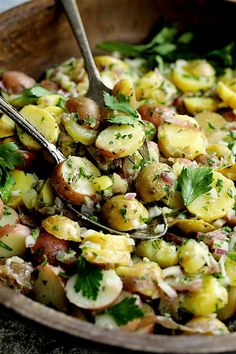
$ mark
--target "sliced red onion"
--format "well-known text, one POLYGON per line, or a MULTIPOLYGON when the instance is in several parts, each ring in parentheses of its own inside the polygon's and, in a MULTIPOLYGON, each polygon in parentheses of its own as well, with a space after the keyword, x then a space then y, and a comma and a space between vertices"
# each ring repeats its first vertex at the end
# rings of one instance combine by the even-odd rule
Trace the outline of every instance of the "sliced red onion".
POLYGON ((135 193, 126 193, 125 195, 125 199, 130 200, 131 200, 135 199, 137 194, 135 193))
POLYGON ((177 297, 177 292, 165 281, 161 279, 158 279, 158 284, 159 288, 170 298, 173 299, 177 297))
POLYGON ((162 173, 161 176, 161 177, 163 180, 164 181, 168 184, 172 186, 173 186, 174 182, 172 177, 166 173, 162 173))

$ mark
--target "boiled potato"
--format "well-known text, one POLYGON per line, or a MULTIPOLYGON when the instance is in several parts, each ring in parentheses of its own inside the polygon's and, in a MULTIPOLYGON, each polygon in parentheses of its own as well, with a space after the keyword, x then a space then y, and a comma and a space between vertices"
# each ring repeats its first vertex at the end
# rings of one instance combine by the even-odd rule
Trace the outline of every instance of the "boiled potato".
MULTIPOLYGON (((192 319, 186 323, 186 326, 190 328, 197 333, 207 335, 221 335, 229 333, 229 331, 225 324, 218 319, 210 316, 206 317, 196 317, 192 319)), ((183 334, 187 334, 187 331, 186 333, 183 334)))
POLYGON ((226 257, 225 262, 225 270, 226 274, 229 279, 229 285, 234 286, 236 286, 236 252, 229 252, 226 257))
POLYGON ((158 127, 158 143, 160 150, 165 157, 184 157, 191 160, 195 159, 198 155, 206 153, 206 149, 207 141, 205 136, 202 130, 198 126, 197 122, 192 118, 188 116, 182 115, 176 115, 174 118, 173 123, 164 123, 158 127))
POLYGON ((81 143, 87 146, 88 145, 94 144, 98 134, 96 130, 90 129, 87 128, 82 125, 78 124, 78 122, 72 117, 66 116, 68 117, 63 118, 63 122, 65 129, 67 132, 73 139, 76 143, 81 143))
POLYGON ((228 301, 226 305, 217 312, 217 316, 220 320, 224 321, 228 319, 234 315, 236 311, 236 287, 232 286, 231 285, 228 291, 228 301))
POLYGON ((212 112, 216 111, 218 107, 218 103, 214 98, 206 97, 184 97, 183 102, 188 112, 189 112, 194 115, 195 114, 204 111, 208 111, 212 112))
POLYGON ((51 95, 46 95, 42 96, 38 99, 37 104, 38 105, 43 108, 47 107, 56 106, 57 106, 62 99, 64 102, 64 97, 62 95, 56 94, 49 94, 51 95))
POLYGON ((51 306, 56 309, 60 311, 66 311, 67 306, 67 302, 65 294, 65 289, 62 280, 59 276, 59 268, 54 267, 50 265, 39 265, 35 270, 35 278, 33 284, 33 289, 34 295, 36 300, 45 305, 51 306))
POLYGON ((75 287, 76 282, 78 276, 79 278, 79 273, 71 277, 68 281, 66 285, 66 295, 69 301, 77 306, 81 308, 87 309, 95 311, 100 311, 112 305, 116 301, 120 294, 122 290, 122 282, 120 278, 114 270, 102 270, 102 279, 100 283, 99 292, 97 297, 95 300, 87 297, 82 294, 82 291, 76 292, 75 287))
POLYGON ((107 176, 100 176, 102 177, 98 177, 94 178, 93 183, 94 188, 97 194, 104 195, 102 196, 108 197, 112 195, 113 183, 112 178, 111 178, 107 176))
POLYGON ((86 201, 86 197, 95 201, 97 197, 95 191, 93 183, 93 179, 100 176, 99 170, 87 159, 82 157, 76 156, 70 156, 67 160, 57 165, 53 172, 52 179, 52 183, 55 188, 57 192, 61 197, 66 199, 73 203, 78 205, 82 204, 86 201))
POLYGON ((158 280, 161 279, 161 269, 158 264, 154 262, 149 262, 139 261, 129 266, 120 266, 116 268, 116 273, 120 276, 122 280, 124 285, 124 289, 133 293, 137 293, 146 297, 153 299, 159 298, 158 280))
POLYGON ((225 177, 219 172, 213 171, 213 181, 211 185, 212 188, 210 192, 200 195, 187 206, 188 211, 199 218, 203 220, 208 222, 213 221, 226 216, 227 212, 233 208, 234 204, 234 198, 236 194, 236 190, 233 181, 225 177), (222 187, 218 188, 219 181, 221 181, 222 187))
POLYGON ((138 101, 145 100, 150 100, 156 104, 168 105, 176 96, 177 92, 176 87, 157 70, 153 71, 150 71, 140 78, 136 85, 136 97, 138 101))
POLYGON ((164 268, 176 265, 178 262, 178 258, 176 246, 169 243, 161 239, 156 239, 158 240, 149 240, 141 241, 138 245, 135 252, 137 256, 150 258, 150 260, 158 263, 161 268, 164 268))
POLYGON ((13 256, 22 255, 25 253, 26 249, 25 240, 27 236, 31 234, 31 230, 26 226, 20 224, 16 224, 14 225, 5 225, 0 231, 1 232, 0 239, 0 258, 8 258, 13 256))
POLYGON ((129 231, 140 227, 145 224, 145 222, 148 218, 148 212, 146 208, 136 199, 128 199, 123 195, 116 195, 111 198, 105 202, 102 208, 102 215, 104 220, 108 226, 117 230, 122 231, 129 231))
POLYGON ((136 151, 142 146, 144 141, 145 135, 144 131, 141 125, 137 123, 138 124, 132 125, 113 125, 108 127, 100 132, 96 140, 95 145, 100 151, 103 156, 109 158, 119 158, 131 155, 136 151))
POLYGON ((236 165, 235 163, 229 166, 227 166, 223 168, 218 169, 218 173, 219 172, 225 176, 226 177, 234 181, 236 181, 236 165))
POLYGON ((0 138, 4 138, 12 136, 15 134, 15 122, 9 118, 6 114, 3 114, 0 118, 0 138))
POLYGON ((144 202, 148 202, 157 201, 174 193, 174 182, 176 178, 175 172, 167 164, 163 163, 156 162, 152 162, 144 167, 139 173, 136 179, 135 186, 138 194, 144 202))
POLYGON ((112 93, 114 96, 118 96, 121 94, 125 96, 130 98, 130 105, 134 108, 136 108, 136 99, 135 95, 134 86, 132 81, 127 79, 124 79, 117 82, 112 91, 112 93))
POLYGON ((203 283, 202 288, 193 292, 186 293, 183 297, 182 302, 181 300, 180 306, 182 307, 196 316, 206 316, 212 313, 217 311, 222 308, 227 304, 228 300, 228 295, 227 291, 224 286, 220 284, 220 283, 215 277, 211 275, 203 276, 203 283))
POLYGON ((112 186, 112 194, 125 194, 127 192, 128 188, 128 183, 126 179, 121 177, 119 174, 115 173, 113 173, 111 177, 113 183, 112 186))
POLYGON ((234 164, 235 160, 235 158, 232 152, 229 148, 224 145, 220 144, 211 144, 207 147, 207 151, 208 159, 212 159, 212 157, 214 161, 214 156, 216 156, 219 160, 219 166, 217 166, 217 170, 220 171, 219 168, 223 167, 224 166, 228 166, 234 164))
POLYGON ((220 81, 217 83, 217 87, 216 89, 219 96, 226 105, 234 109, 236 109, 236 79, 234 78, 232 78, 224 81, 220 81))
POLYGON ((190 274, 199 272, 203 267, 205 265, 208 254, 209 251, 207 246, 203 243, 199 243, 195 240, 193 239, 189 239, 181 245, 178 251, 178 255, 179 263, 183 268, 186 273, 190 273, 190 274))
POLYGON ((44 110, 50 113, 55 120, 58 125, 60 125, 61 121, 61 116, 64 111, 61 107, 55 106, 47 106, 49 107, 44 107, 44 110))
POLYGON ((50 179, 47 179, 43 185, 40 191, 39 196, 39 204, 43 206, 52 206, 54 205, 55 193, 53 189, 51 184, 50 179))
POLYGON ((96 102, 91 99, 87 97, 82 96, 80 97, 73 97, 69 98, 66 102, 66 108, 67 108, 69 112, 74 112, 78 113, 78 115, 77 119, 79 124, 88 129, 98 129, 101 119, 101 115, 100 110, 96 102))
MULTIPOLYGON (((23 116, 25 118, 37 129, 44 135, 46 139, 52 143, 56 143, 60 132, 58 125, 52 115, 48 112, 43 109, 33 105, 28 105, 23 107, 20 112, 23 116)), ((27 147, 30 150, 41 150, 41 145, 37 142, 20 128, 17 127, 18 136, 23 145, 27 147)))
POLYGON ((58 140, 58 143, 57 141, 60 150, 63 154, 65 157, 69 157, 71 154, 72 156, 76 155, 76 149, 77 145, 72 137, 68 134, 65 131, 61 130, 58 140))
POLYGON ((94 231, 85 236, 80 246, 82 250, 82 256, 89 262, 99 265, 104 266, 111 267, 119 265, 128 265, 131 261, 131 257, 130 253, 133 251, 134 241, 127 236, 112 235, 108 234, 104 234, 94 231))
POLYGON ((14 209, 7 206, 3 206, 2 200, 0 203, 1 211, 0 224, 0 228, 1 228, 6 225, 13 225, 18 223, 19 222, 19 218, 18 214, 14 209))
POLYGON ((3 73, 2 80, 4 86, 10 94, 15 93, 20 93, 26 88, 30 88, 35 85, 35 80, 24 73, 19 71, 7 71, 3 73))
POLYGON ((18 170, 14 170, 10 172, 10 174, 14 180, 14 184, 12 190, 12 195, 7 202, 8 207, 17 208, 23 201, 23 195, 29 191, 33 186, 33 185, 37 183, 37 178, 35 174, 27 173, 23 171, 18 170), (14 193, 18 193, 15 196, 14 193))
POLYGON ((205 91, 211 88, 215 81, 215 71, 212 65, 205 60, 197 60, 187 61, 182 59, 176 61, 175 67, 172 74, 172 80, 178 89, 184 92, 196 92, 201 90, 205 91))
POLYGON ((77 242, 81 241, 80 234, 80 228, 78 223, 62 215, 54 215, 48 217, 42 221, 42 225, 45 230, 49 233, 58 238, 61 239, 77 242))

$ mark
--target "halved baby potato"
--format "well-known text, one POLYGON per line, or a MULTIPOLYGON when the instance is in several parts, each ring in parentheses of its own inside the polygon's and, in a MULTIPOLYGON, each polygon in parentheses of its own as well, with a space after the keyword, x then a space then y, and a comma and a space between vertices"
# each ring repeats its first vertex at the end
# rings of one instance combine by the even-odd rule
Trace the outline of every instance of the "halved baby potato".
POLYGON ((53 172, 52 177, 52 183, 58 194, 63 198, 71 202, 71 203, 79 205, 85 203, 87 197, 88 198, 94 200, 98 199, 93 185, 93 179, 100 176, 100 172, 95 165, 91 163, 88 159, 84 157, 75 156, 71 156, 66 160, 57 165, 53 172))
POLYGON ((220 173, 213 170, 213 181, 211 185, 212 188, 210 192, 200 195, 187 206, 188 211, 194 215, 203 220, 209 222, 216 220, 220 218, 224 218, 229 211, 233 208, 235 201, 236 190, 233 181, 227 178, 220 173))
POLYGON ((224 81, 219 81, 217 85, 217 92, 219 96, 226 105, 232 107, 230 108, 236 109, 236 78, 232 78, 224 81))
MULTIPOLYGON (((32 105, 28 105, 23 107, 20 112, 35 128, 39 130, 39 132, 43 134, 47 140, 48 140, 52 143, 56 143, 60 132, 58 125, 53 117, 49 112, 42 108, 32 105)), ((22 144, 30 150, 41 150, 41 145, 37 142, 29 135, 25 131, 18 127, 17 129, 18 136, 22 144)))
POLYGON ((158 143, 160 150, 165 157, 183 157, 191 160, 195 159, 198 155, 206 153, 206 149, 207 141, 204 132, 199 128, 197 123, 195 119, 188 116, 182 115, 176 115, 173 120, 173 123, 167 123, 161 124, 158 128, 158 143))
POLYGON ((218 101, 216 101, 216 99, 209 97, 184 97, 183 100, 183 102, 188 112, 192 113, 193 115, 200 112, 204 111, 208 111, 213 112, 217 110, 218 106, 218 101))
POLYGON ((80 234, 80 227, 78 223, 62 215, 52 215, 54 216, 50 216, 42 221, 42 225, 43 227, 47 232, 60 239, 72 241, 77 242, 81 241, 80 234))
POLYGON ((2 206, 2 211, 0 221, 0 228, 1 228, 6 225, 13 225, 18 223, 19 222, 19 218, 18 214, 13 208, 6 206, 2 206))
POLYGON ((186 234, 201 232, 209 232, 215 230, 215 227, 211 224, 203 220, 197 219, 175 219, 171 226, 173 226, 173 225, 179 229, 181 231, 186 234))
POLYGON ((116 301, 120 294, 122 290, 122 282, 120 278, 114 270, 102 270, 102 279, 100 283, 99 292, 97 297, 95 300, 84 296, 81 290, 76 293, 75 286, 79 274, 72 276, 68 281, 66 285, 66 295, 69 301, 78 307, 95 311, 99 311, 104 309, 111 305, 116 301))
POLYGON ((140 124, 133 125, 112 125, 101 131, 96 140, 95 145, 100 151, 103 156, 109 158, 113 158, 115 159, 131 155, 140 148, 143 144, 145 137, 145 132, 140 124))
POLYGON ((15 134, 15 122, 11 119, 5 114, 3 114, 0 118, 0 138, 4 138, 12 136, 15 134))
POLYGON ((106 201, 102 207, 102 215, 106 224, 110 227, 120 231, 129 231, 143 226, 149 215, 147 209, 136 199, 128 199, 123 195, 116 195, 106 201))
POLYGON ((1 231, 0 238, 0 258, 7 258, 24 254, 26 250, 25 240, 27 236, 31 235, 31 231, 27 226, 19 224, 15 224, 17 225, 5 225, 5 226, 1 228, 0 233, 1 231))
POLYGON ((97 131, 92 129, 87 128, 77 123, 73 118, 68 117, 64 118, 63 117, 63 122, 65 129, 70 136, 72 137, 75 142, 79 143, 79 142, 87 146, 88 145, 94 144, 95 141, 97 137, 97 131))

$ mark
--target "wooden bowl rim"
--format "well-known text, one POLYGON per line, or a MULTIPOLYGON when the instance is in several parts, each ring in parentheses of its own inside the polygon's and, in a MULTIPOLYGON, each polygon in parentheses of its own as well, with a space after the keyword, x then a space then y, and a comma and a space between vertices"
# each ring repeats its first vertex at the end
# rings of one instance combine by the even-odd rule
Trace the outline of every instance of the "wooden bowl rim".
MULTIPOLYGON (((0 303, 8 308, 29 319, 37 322, 46 326, 66 333, 71 335, 103 344, 113 346, 139 351, 151 353, 224 353, 236 350, 236 333, 220 336, 189 336, 183 335, 179 336, 157 335, 149 334, 151 335, 126 332, 119 330, 114 330, 104 329, 87 322, 72 317, 43 305, 19 293, 0 284, 0 303)), ((56 1, 54 0, 34 0, 17 6, 1 14, 0 16, 3 20, 8 19, 16 11, 21 10, 21 12, 27 14, 31 10, 35 11, 35 5, 42 9, 54 6, 56 1)), ((225 0, 235 2, 236 0, 225 0)))

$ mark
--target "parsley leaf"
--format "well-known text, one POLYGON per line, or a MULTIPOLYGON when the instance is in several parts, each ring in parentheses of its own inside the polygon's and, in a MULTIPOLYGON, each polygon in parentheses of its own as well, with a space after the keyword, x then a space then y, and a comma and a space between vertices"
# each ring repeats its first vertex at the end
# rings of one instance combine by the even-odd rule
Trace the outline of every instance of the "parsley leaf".
POLYGON ((122 94, 120 94, 116 97, 106 92, 103 93, 104 101, 105 105, 112 110, 116 110, 121 111, 127 113, 131 116, 135 118, 138 118, 139 116, 137 111, 130 106, 130 99, 129 97, 122 94))
POLYGON ((208 192, 211 190, 211 184, 213 180, 213 174, 212 169, 208 167, 204 167, 194 168, 191 167, 185 168, 185 166, 182 170, 180 175, 178 179, 178 184, 184 200, 184 204, 187 206, 192 202, 199 196, 208 192))
POLYGON ((27 89, 25 89, 18 95, 12 95, 12 99, 11 96, 7 99, 12 105, 19 107, 23 107, 24 105, 36 103, 38 99, 39 98, 45 95, 51 95, 52 93, 43 87, 37 84, 37 85, 27 89))
POLYGON ((4 168, 13 169, 16 167, 14 166, 21 165, 23 162, 22 156, 21 154, 18 150, 18 148, 16 144, 12 142, 10 142, 8 143, 0 144, 0 166, 4 168))
POLYGON ((97 297, 99 292, 100 284, 103 278, 103 273, 101 269, 88 262, 82 257, 81 256, 77 263, 78 271, 77 279, 74 287, 76 292, 82 291, 82 295, 88 298, 89 299, 96 300, 97 297))
POLYGON ((118 325, 119 326, 124 325, 133 320, 140 317, 144 316, 144 314, 142 310, 136 305, 136 299, 133 295, 132 297, 128 297, 123 299, 122 301, 110 308, 105 311, 104 312, 112 316, 118 325))

